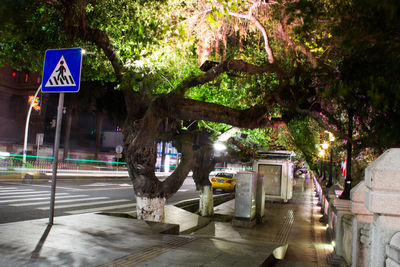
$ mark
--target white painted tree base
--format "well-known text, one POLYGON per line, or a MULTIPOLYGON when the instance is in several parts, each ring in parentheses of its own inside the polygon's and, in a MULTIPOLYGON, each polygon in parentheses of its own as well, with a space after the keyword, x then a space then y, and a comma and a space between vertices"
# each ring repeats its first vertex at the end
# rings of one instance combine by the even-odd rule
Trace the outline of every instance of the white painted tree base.
POLYGON ((213 196, 212 187, 210 186, 204 186, 203 188, 202 186, 199 192, 200 200, 199 207, 200 215, 210 217, 214 215, 214 211, 213 196))
POLYGON ((157 222, 164 222, 165 218, 164 208, 166 200, 165 198, 156 198, 140 197, 136 197, 137 203, 137 218, 140 220, 152 221, 157 222))

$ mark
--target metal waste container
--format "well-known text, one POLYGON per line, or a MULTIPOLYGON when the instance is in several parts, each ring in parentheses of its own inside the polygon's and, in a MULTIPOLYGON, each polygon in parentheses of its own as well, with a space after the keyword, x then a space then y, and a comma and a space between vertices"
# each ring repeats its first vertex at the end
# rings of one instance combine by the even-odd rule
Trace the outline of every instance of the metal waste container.
POLYGON ((257 179, 257 174, 253 172, 237 172, 237 180, 235 196, 235 217, 232 223, 237 226, 251 227, 255 224, 256 208, 257 179))

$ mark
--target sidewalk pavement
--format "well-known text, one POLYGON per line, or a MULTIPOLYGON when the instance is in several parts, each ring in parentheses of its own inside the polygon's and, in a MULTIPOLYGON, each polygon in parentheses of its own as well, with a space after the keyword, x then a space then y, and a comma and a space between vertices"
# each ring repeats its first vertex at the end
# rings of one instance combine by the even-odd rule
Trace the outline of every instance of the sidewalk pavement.
POLYGON ((146 222, 134 219, 98 214, 86 214, 56 217, 52 227, 47 225, 48 220, 44 219, 0 224, 0 266, 248 266, 328 266, 325 259, 332 248, 326 243, 324 229, 318 221, 320 208, 316 206, 317 201, 311 184, 298 183, 295 187, 295 197, 288 204, 267 202, 265 211, 266 221, 251 228, 240 228, 233 226, 231 222, 234 210, 234 200, 229 201, 215 207, 216 216, 213 221, 172 206, 166 206, 166 224, 146 222))

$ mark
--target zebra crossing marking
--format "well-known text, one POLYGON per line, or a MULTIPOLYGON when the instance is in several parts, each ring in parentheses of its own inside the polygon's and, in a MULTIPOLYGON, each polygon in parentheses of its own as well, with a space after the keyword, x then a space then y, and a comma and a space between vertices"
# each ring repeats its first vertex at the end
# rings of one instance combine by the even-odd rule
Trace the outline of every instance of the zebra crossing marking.
MULTIPOLYGON (((132 203, 132 200, 126 199, 111 199, 108 197, 91 197, 88 195, 74 195, 70 193, 56 193, 55 209, 71 209, 79 207, 88 207, 87 209, 71 210, 64 212, 64 214, 76 214, 96 212, 121 209, 126 208, 135 208, 137 203, 132 203), (92 207, 97 205, 108 205, 104 207, 92 207), (116 204, 118 205, 108 206, 111 204, 116 204)), ((31 206, 35 209, 40 210, 48 210, 50 209, 48 200, 50 199, 50 191, 36 191, 30 188, 22 189, 19 187, 0 187, 0 204, 4 204, 13 207, 18 207, 31 206)), ((110 187, 111 184, 104 183, 105 188, 80 189, 66 188, 69 191, 95 191, 115 189, 130 189, 131 185, 125 184, 118 187, 110 187)))
POLYGON ((48 191, 31 191, 27 192, 18 192, 2 193, 1 196, 11 195, 9 196, 18 195, 23 193, 32 194, 37 194, 48 193, 48 191))
MULTIPOLYGON (((92 198, 86 198, 62 200, 56 200, 55 202, 56 204, 61 203, 67 203, 84 201, 93 200, 99 200, 110 199, 107 197, 94 197, 92 198)), ((45 205, 50 203, 48 201, 44 201, 42 202, 25 203, 19 204, 10 204, 9 206, 21 207, 22 206, 30 206, 45 205)))
MULTIPOLYGON (((24 187, 37 187, 48 188, 50 191, 51 186, 49 185, 33 184, 25 185, 27 184, 15 183, 10 183, 12 182, 8 183, 11 184, 19 186, 19 188, 24 187)), ((71 187, 57 186, 57 189, 64 189, 68 190, 72 188, 71 187)), ((26 189, 24 190, 33 190, 35 189, 28 188, 26 189)), ((48 180, 48 182, 51 182, 51 180, 48 180)))
POLYGON ((96 191, 113 190, 132 190, 132 188, 124 187, 103 187, 105 188, 100 188, 84 189, 72 189, 70 190, 76 192, 83 191, 96 191))
POLYGON ((79 214, 86 213, 99 212, 107 210, 119 209, 124 208, 132 207, 132 208, 136 207, 136 203, 132 203, 132 204, 119 205, 115 206, 103 207, 88 209, 77 210, 65 212, 65 213, 70 214, 79 214))
POLYGON ((96 182, 97 183, 93 183, 84 185, 81 185, 87 187, 104 186, 117 186, 117 185, 121 187, 132 187, 132 184, 125 183, 121 184, 110 183, 96 182))
MULTIPOLYGON (((35 197, 40 197, 49 196, 50 194, 48 191, 47 193, 35 194, 31 195, 31 194, 22 195, 14 196, 0 196, 0 199, 18 198, 35 197)), ((67 193, 59 193, 56 195, 70 195, 67 193)))
MULTIPOLYGON (((107 201, 87 202, 82 204, 61 205, 57 205, 57 203, 56 202, 55 208, 58 209, 75 208, 73 207, 87 206, 96 205, 107 204, 116 203, 127 202, 131 200, 109 200, 107 201)), ((40 208, 37 209, 41 210, 47 210, 50 208, 48 207, 44 207, 40 208)))
MULTIPOLYGON (((0 200, 0 203, 4 203, 19 202, 27 201, 44 200, 48 200, 51 198, 49 197, 42 197, 40 198, 33 198, 23 199, 5 200, 0 200)), ((88 196, 86 195, 73 195, 69 196, 59 196, 61 197, 56 196, 56 200, 57 199, 74 198, 88 196)))
POLYGON ((11 192, 18 193, 31 192, 35 190, 32 189, 25 189, 21 190, 10 190, 12 191, 8 190, 0 190, 0 193, 13 193, 11 192))

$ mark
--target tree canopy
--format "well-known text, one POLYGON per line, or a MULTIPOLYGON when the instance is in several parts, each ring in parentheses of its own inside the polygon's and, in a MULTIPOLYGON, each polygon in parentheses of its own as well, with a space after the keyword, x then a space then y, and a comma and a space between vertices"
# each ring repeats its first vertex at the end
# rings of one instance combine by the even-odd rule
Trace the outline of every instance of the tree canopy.
MULTIPOLYGON (((83 79, 117 83, 116 89, 123 92, 127 110, 127 117, 124 129, 128 166, 136 190, 143 196, 169 196, 181 184, 183 176, 191 169, 192 155, 184 158, 174 174, 162 184, 154 176, 155 154, 154 141, 159 133, 160 126, 167 117, 171 121, 204 122, 221 123, 247 129, 276 128, 286 124, 294 145, 304 152, 308 161, 313 162, 316 157, 317 132, 321 128, 331 131, 335 136, 361 148, 370 147, 381 149, 398 144, 399 86, 399 20, 397 16, 399 5, 396 1, 356 0, 295 0, 256 1, 244 0, 229 1, 215 0, 189 1, 67 0, 7 0, 0 8, 0 63, 11 63, 14 67, 41 71, 45 49, 80 46, 89 52, 84 60, 83 79), (348 136, 346 130, 348 109, 355 111, 355 136, 348 136)), ((190 138, 184 137, 188 130, 175 123, 174 130, 181 150, 191 155, 190 138)))

